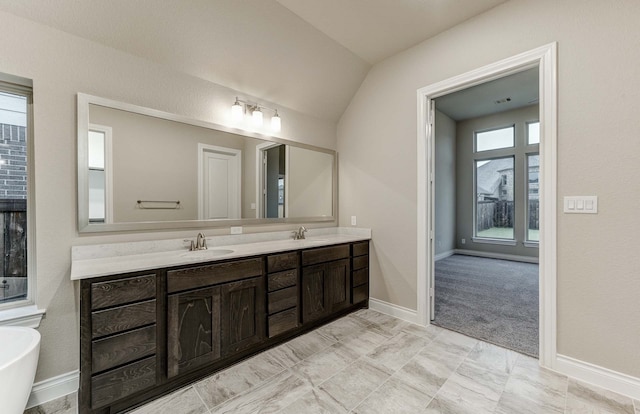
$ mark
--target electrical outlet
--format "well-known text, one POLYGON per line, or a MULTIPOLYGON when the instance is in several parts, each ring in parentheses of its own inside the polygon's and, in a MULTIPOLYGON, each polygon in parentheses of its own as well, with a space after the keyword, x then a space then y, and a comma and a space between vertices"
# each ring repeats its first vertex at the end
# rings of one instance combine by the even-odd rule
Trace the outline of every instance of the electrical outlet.
POLYGON ((356 226, 357 224, 357 220, 356 216, 351 216, 351 224, 352 226, 356 226))
POLYGON ((466 243, 466 239, 464 238, 461 239, 461 244, 465 244, 466 243))
POLYGON ((256 203, 251 203, 250 207, 252 211, 253 210, 256 210, 256 203))
POLYGON ((242 226, 233 226, 231 227, 230 228, 230 234, 233 235, 243 234, 243 230, 242 226))

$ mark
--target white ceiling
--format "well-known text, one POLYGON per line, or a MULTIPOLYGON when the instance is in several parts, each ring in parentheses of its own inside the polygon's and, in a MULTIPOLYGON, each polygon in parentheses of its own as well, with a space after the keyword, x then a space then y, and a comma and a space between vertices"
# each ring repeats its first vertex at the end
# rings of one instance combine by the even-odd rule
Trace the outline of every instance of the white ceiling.
POLYGON ((321 118, 338 121, 373 63, 397 53, 507 0, 202 0, 1 0, 0 11, 11 13, 164 65, 175 70, 209 81, 321 118))
POLYGON ((538 103, 539 97, 539 69, 537 67, 507 76, 450 94, 435 99, 436 109, 444 113, 454 120, 459 121, 506 111, 538 103))
POLYGON ((505 0, 325 0, 276 0, 313 26, 369 63, 374 64, 388 57, 398 53, 506 1, 505 0))

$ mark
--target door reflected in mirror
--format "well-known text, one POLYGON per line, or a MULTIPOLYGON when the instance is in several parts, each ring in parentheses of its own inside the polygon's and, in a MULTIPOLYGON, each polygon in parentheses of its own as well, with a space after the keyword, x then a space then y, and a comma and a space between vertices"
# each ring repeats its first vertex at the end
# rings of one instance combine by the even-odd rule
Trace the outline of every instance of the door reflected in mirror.
POLYGON ((78 163, 79 231, 99 231, 178 227, 188 221, 203 221, 205 226, 234 225, 260 221, 269 222, 334 221, 336 170, 335 152, 278 139, 270 140, 234 133, 222 127, 195 121, 189 122, 177 116, 91 96, 78 94, 78 163))

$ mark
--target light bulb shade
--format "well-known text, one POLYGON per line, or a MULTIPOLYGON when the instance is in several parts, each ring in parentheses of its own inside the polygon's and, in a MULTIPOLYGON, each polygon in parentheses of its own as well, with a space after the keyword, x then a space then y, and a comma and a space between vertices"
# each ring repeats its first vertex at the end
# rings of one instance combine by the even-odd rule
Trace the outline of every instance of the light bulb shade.
POLYGON ((252 116, 253 124, 256 126, 262 126, 263 124, 263 114, 259 108, 257 108, 252 112, 252 116))
POLYGON ((271 119, 271 127, 273 131, 277 132, 281 131, 281 119, 277 112, 277 110, 275 114, 271 119))
POLYGON ((232 104, 231 111, 231 117, 234 122, 238 122, 242 120, 243 116, 243 109, 240 103, 236 100, 236 101, 233 106, 232 104))

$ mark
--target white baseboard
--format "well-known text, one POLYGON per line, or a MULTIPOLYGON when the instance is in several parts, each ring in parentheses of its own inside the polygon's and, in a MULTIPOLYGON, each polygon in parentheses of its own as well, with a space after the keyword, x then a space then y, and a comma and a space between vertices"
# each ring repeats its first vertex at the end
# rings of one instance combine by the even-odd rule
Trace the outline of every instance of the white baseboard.
POLYGON ((640 378, 634 377, 586 362, 562 355, 558 354, 556 360, 556 370, 563 374, 581 381, 589 383, 608 390, 640 400, 640 378))
POLYGON ((438 261, 446 258, 451 256, 455 254, 455 250, 449 250, 435 255, 434 257, 434 261, 438 261))
POLYGON ((378 299, 370 298, 369 301, 369 308, 396 318, 409 322, 416 324, 419 324, 416 310, 409 309, 404 307, 386 302, 378 299))
POLYGON ((77 391, 79 387, 79 371, 77 370, 47 379, 34 384, 27 404, 26 408, 31 408, 62 397, 77 391))
POLYGON ((488 252, 484 252, 464 249, 455 249, 453 253, 457 254, 481 257, 498 259, 515 261, 531 263, 539 263, 539 259, 536 257, 525 256, 506 254, 488 252))

